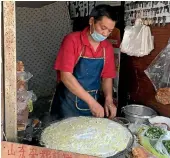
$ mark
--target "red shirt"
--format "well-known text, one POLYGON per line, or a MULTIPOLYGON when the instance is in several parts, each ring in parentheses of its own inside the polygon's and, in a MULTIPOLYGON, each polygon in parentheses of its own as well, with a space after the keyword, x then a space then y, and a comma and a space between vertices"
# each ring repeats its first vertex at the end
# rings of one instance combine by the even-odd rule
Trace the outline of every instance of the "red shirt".
MULTIPOLYGON (((96 53, 88 40, 87 32, 89 28, 87 27, 81 32, 73 32, 64 37, 64 39, 59 50, 54 66, 54 69, 66 72, 70 72, 73 73, 74 67, 77 61, 83 47, 84 44, 85 48, 84 56, 95 58, 103 57, 103 47, 104 47, 106 51, 105 58, 105 63, 101 76, 103 78, 115 78, 116 74, 115 64, 114 59, 114 52, 113 48, 111 44, 108 40, 105 40, 101 42, 100 43, 96 51, 96 53)), ((60 79, 60 78, 60 74, 58 72, 57 76, 59 77, 58 79, 60 79)))

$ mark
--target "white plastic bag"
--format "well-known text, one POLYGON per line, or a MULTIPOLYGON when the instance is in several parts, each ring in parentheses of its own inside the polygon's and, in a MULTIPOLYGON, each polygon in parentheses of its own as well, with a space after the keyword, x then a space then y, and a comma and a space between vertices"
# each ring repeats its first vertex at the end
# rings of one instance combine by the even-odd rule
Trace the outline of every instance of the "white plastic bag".
POLYGON ((124 36, 122 42, 120 46, 121 50, 121 52, 125 53, 131 56, 135 56, 140 57, 150 54, 150 53, 154 48, 153 41, 153 37, 152 39, 150 28, 148 26, 141 24, 140 19, 137 20, 134 26, 126 26, 124 36))
POLYGON ((162 154, 164 154, 170 157, 170 153, 168 153, 168 151, 165 147, 163 143, 164 139, 165 141, 170 140, 170 133, 168 130, 166 134, 167 135, 162 136, 157 142, 155 146, 155 149, 158 151, 162 154))

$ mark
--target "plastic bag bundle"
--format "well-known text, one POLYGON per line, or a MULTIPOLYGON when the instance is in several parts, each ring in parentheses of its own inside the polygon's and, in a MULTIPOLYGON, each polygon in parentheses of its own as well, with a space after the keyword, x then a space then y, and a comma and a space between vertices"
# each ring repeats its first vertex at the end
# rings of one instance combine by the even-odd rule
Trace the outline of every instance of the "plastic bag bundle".
POLYGON ((29 72, 25 72, 24 69, 25 71, 24 65, 22 61, 18 61, 17 64, 17 120, 18 124, 25 124, 27 122, 28 118, 28 114, 33 111, 33 102, 37 100, 36 96, 33 91, 28 91, 28 81, 34 76, 29 72))
POLYGON ((141 19, 137 19, 134 26, 127 26, 125 29, 125 31, 122 42, 120 46, 121 50, 121 52, 125 53, 131 56, 141 57, 146 55, 150 54, 150 52, 154 49, 153 40, 152 35, 151 37, 151 32, 149 27, 145 25, 143 25, 141 19))
POLYGON ((169 158, 170 154, 170 132, 163 128, 155 126, 147 126, 149 127, 141 128, 139 129, 138 136, 140 144, 146 149, 150 152, 157 157, 164 158, 169 158))
POLYGON ((26 107, 21 113, 17 113, 17 124, 21 124, 26 125, 27 120, 28 120, 29 111, 27 107, 26 105, 26 107))
POLYGON ((22 71, 24 72, 18 71, 17 74, 17 90, 22 91, 23 90, 27 90, 28 88, 28 81, 34 76, 29 72, 22 71))
POLYGON ((167 131, 167 134, 162 136, 157 142, 155 146, 155 149, 161 153, 162 154, 164 154, 170 157, 170 150, 169 152, 170 148, 170 143, 166 146, 166 142, 170 142, 170 135, 170 131, 167 131))
POLYGON ((27 121, 29 112, 32 112, 33 110, 33 102, 36 101, 37 97, 36 96, 33 92, 34 91, 18 91, 17 94, 17 120, 18 124, 25 124, 27 121))
POLYGON ((157 101, 161 103, 167 105, 165 104, 170 104, 170 40, 169 38, 168 44, 157 56, 152 62, 146 70, 144 71, 145 73, 151 81, 154 87, 157 92, 156 97, 157 101))
MULTIPOLYGON (((21 112, 24 111, 30 102, 31 101, 32 102, 36 101, 36 98, 37 100, 35 93, 34 95, 33 91, 18 91, 17 94, 17 113, 19 114, 23 113, 21 112)), ((30 112, 30 109, 29 110, 30 112)))

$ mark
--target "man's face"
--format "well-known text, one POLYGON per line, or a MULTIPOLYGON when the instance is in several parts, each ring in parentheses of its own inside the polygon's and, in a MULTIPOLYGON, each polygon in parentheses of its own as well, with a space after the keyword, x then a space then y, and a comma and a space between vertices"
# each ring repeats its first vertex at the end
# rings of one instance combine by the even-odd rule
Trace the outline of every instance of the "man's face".
POLYGON ((115 26, 116 22, 114 21, 113 21, 107 17, 105 16, 103 16, 101 20, 97 21, 95 24, 94 19, 93 17, 90 18, 89 23, 91 28, 91 32, 93 32, 95 28, 95 31, 96 31, 100 34, 101 34, 106 37, 108 37, 113 30, 115 26))

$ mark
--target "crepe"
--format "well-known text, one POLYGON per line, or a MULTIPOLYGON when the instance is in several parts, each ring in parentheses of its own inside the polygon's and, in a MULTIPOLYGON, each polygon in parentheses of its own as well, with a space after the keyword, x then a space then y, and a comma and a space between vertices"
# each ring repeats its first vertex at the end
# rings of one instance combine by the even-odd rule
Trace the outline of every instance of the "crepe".
POLYGON ((48 148, 65 151, 95 156, 100 157, 105 157, 112 156, 126 148, 132 136, 128 129, 123 126, 120 124, 111 120, 102 118, 84 117, 72 117, 52 124, 43 131, 41 136, 41 140, 42 144, 46 146, 48 148))

